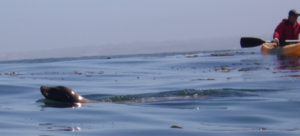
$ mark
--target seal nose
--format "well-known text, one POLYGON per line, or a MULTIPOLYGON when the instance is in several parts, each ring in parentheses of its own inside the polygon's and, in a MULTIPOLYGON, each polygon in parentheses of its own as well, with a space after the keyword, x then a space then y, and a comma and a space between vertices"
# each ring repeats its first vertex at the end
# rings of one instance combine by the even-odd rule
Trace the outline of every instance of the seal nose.
POLYGON ((48 91, 48 87, 44 86, 41 86, 40 89, 41 93, 46 97, 48 96, 47 89, 48 91))

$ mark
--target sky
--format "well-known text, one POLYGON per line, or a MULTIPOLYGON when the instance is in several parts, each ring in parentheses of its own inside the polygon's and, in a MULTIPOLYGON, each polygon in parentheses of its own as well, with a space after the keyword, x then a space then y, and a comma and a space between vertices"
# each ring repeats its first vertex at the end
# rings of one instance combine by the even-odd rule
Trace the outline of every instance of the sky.
POLYGON ((240 36, 252 36, 264 38, 270 41, 274 29, 282 19, 287 17, 289 9, 296 9, 300 11, 300 0, 191 0, 0 0, 0 60, 11 59, 21 59, 34 58, 55 57, 105 55, 164 52, 173 51, 213 50, 226 49, 238 49, 240 36))

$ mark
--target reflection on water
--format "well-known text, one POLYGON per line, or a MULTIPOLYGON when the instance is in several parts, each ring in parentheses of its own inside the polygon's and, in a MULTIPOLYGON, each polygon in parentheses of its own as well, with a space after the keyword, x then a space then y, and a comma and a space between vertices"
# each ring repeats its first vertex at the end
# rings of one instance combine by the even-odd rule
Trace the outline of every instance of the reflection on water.
POLYGON ((277 68, 281 70, 300 70, 300 57, 292 56, 277 56, 277 60, 278 64, 277 68))
POLYGON ((41 111, 43 111, 43 109, 48 107, 57 108, 80 108, 84 105, 81 103, 68 103, 58 102, 46 99, 41 99, 36 102, 39 102, 45 104, 40 106, 42 107, 41 111))
POLYGON ((39 126, 42 127, 43 130, 50 131, 67 131, 72 132, 81 131, 81 128, 77 126, 57 126, 51 123, 40 123, 39 126))

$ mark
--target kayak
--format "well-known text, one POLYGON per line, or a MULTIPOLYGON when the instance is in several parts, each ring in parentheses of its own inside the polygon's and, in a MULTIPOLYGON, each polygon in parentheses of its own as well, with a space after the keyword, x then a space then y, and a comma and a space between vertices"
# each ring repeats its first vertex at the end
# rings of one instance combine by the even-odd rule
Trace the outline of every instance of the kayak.
POLYGON ((269 55, 274 55, 291 56, 300 56, 300 43, 298 43, 287 45, 283 47, 279 47, 275 45, 277 44, 271 43, 266 43, 262 44, 261 50, 262 54, 269 55))

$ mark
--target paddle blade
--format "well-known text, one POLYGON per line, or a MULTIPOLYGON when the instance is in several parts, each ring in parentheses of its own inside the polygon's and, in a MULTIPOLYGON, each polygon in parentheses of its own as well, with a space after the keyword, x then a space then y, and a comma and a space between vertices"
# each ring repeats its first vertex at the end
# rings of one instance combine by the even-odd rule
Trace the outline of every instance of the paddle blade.
POLYGON ((265 41, 261 39, 252 37, 242 37, 240 43, 242 48, 247 48, 259 46, 263 44, 264 42, 265 44, 265 41))

